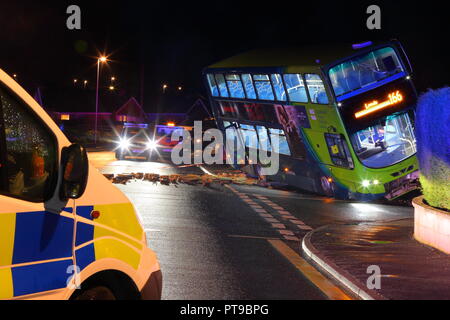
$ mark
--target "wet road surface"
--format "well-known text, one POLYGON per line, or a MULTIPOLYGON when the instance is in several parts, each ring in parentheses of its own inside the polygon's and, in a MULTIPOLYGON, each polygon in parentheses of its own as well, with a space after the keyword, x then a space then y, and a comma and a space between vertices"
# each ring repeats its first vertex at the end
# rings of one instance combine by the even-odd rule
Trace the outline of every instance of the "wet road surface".
MULTIPOLYGON (((144 181, 131 181, 125 185, 117 185, 131 200, 141 215, 151 248, 158 254, 164 276, 163 299, 322 299, 344 297, 338 293, 334 295, 320 289, 309 280, 314 279, 295 265, 301 254, 301 239, 309 230, 328 224, 346 224, 367 221, 389 221, 412 217, 412 208, 383 205, 352 203, 299 193, 245 185, 227 185, 213 184, 209 186, 178 184, 165 185, 144 181)), ((167 163, 132 161, 116 161, 112 152, 89 153, 90 161, 103 173, 125 173, 138 172, 163 174, 204 173, 199 167, 176 168, 167 163)), ((319 280, 319 287, 331 287, 327 280, 319 280)))

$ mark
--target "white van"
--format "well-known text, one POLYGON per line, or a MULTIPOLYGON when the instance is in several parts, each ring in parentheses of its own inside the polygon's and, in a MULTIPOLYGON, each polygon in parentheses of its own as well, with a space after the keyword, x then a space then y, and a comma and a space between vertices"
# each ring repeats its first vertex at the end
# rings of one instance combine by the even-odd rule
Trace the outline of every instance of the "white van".
POLYGON ((138 214, 126 196, 89 164, 85 150, 82 146, 70 143, 54 122, 29 94, 4 72, 0 69, 0 299, 160 299, 162 286, 161 270, 156 255, 147 247, 146 236, 138 214))

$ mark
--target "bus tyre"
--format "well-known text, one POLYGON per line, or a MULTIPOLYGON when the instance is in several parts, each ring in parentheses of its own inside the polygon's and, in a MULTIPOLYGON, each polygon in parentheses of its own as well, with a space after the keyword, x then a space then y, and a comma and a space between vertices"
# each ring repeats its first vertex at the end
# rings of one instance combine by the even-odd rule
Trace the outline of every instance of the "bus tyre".
POLYGON ((321 184, 323 192, 326 196, 333 197, 334 195, 334 191, 333 182, 329 182, 327 177, 321 177, 321 184))
POLYGON ((75 299, 76 300, 116 300, 116 298, 113 292, 108 287, 99 285, 100 286, 96 286, 89 288, 88 288, 79 294, 75 299))

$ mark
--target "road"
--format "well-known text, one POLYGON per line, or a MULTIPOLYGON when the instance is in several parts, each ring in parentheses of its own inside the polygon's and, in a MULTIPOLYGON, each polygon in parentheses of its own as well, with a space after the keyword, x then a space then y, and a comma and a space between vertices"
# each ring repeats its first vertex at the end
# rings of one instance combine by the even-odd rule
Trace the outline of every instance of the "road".
MULTIPOLYGON (((141 214, 150 246, 158 255, 163 273, 163 299, 343 299, 350 298, 330 281, 319 273, 301 258, 301 240, 310 229, 329 224, 342 224, 404 219, 413 215, 412 208, 375 204, 351 203, 290 191, 270 189, 257 186, 232 184, 228 185, 212 184, 207 186, 180 184, 165 185, 146 181, 130 181, 126 185, 116 184, 130 199, 141 214)), ((103 173, 125 173, 138 172, 164 174, 203 173, 199 167, 177 168, 167 163, 134 161, 116 161, 112 152, 94 152, 89 154, 90 161, 103 173)))

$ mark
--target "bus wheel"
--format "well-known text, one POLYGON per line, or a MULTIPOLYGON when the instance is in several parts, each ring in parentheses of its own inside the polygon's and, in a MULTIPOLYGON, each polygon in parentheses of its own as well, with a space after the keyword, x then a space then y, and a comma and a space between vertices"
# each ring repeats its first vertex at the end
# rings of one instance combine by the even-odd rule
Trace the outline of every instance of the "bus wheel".
POLYGON ((329 182, 327 177, 321 177, 321 183, 322 189, 325 195, 333 198, 334 194, 333 182, 329 182))
POLYGON ((96 287, 92 287, 85 290, 77 296, 75 300, 116 300, 116 298, 113 293, 108 287, 104 286, 94 286, 96 287))

